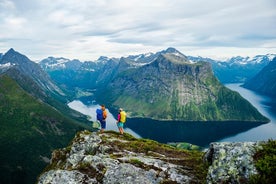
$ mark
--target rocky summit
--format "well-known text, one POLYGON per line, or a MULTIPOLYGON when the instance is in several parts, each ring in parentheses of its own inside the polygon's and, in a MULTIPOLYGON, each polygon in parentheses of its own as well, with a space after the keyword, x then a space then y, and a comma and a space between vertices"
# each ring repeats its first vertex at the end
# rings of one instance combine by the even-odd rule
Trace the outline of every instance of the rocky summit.
POLYGON ((133 183, 201 183, 205 180, 204 165, 201 160, 202 156, 202 152, 190 152, 183 150, 179 150, 173 147, 155 142, 150 140, 141 139, 137 139, 127 134, 123 136, 114 132, 109 132, 101 134, 84 131, 77 134, 71 145, 66 148, 54 151, 52 154, 51 164, 47 167, 45 172, 40 176, 38 182, 39 184, 82 183, 133 183))
POLYGON ((223 143, 211 143, 210 147, 206 152, 196 151, 181 150, 171 146, 146 139, 137 139, 128 134, 121 135, 113 131, 109 131, 101 134, 95 132, 83 131, 77 134, 68 147, 56 150, 52 154, 51 163, 38 178, 38 184, 57 184, 64 183, 68 184, 83 183, 142 183, 142 184, 167 183, 247 183, 251 175, 257 174, 253 160, 253 156, 257 149, 261 149, 261 143, 257 142, 223 143))

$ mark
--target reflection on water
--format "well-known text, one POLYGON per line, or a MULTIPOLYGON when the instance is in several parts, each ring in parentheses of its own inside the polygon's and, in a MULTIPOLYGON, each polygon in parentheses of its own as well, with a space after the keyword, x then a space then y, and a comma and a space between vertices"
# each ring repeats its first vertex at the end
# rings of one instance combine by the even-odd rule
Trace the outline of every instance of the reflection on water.
MULTIPOLYGON (((258 109, 264 116, 268 117, 271 121, 267 124, 263 124, 256 122, 190 122, 168 121, 158 121, 147 119, 132 119, 128 118, 125 131, 137 137, 140 137, 152 139, 163 143, 172 142, 187 142, 205 147, 209 145, 209 143, 216 141, 229 141, 233 142, 238 141, 256 141, 261 140, 276 139, 276 114, 274 105, 275 105, 276 100, 265 96, 259 95, 249 90, 240 87, 239 84, 230 84, 226 86, 232 90, 237 91, 258 109)), ((68 104, 73 109, 90 116, 92 121, 96 120, 96 109, 100 107, 99 105, 95 104, 87 98, 85 98, 80 101, 76 100, 68 104)), ((116 121, 113 115, 109 111, 107 121, 107 129, 117 131, 116 121)))

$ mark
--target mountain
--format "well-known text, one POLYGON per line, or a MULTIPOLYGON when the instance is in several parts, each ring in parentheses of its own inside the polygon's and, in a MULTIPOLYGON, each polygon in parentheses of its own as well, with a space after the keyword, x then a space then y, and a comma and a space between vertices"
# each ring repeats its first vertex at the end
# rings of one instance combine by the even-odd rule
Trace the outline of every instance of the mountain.
POLYGON ((200 121, 218 121, 231 120, 254 121, 267 121, 249 102, 244 99, 236 92, 230 90, 222 85, 213 74, 212 69, 210 64, 206 62, 195 62, 191 61, 184 55, 175 49, 171 48, 156 54, 157 58, 143 65, 133 67, 130 60, 121 59, 117 68, 110 80, 106 85, 98 87, 96 94, 99 101, 106 104, 112 108, 124 107, 128 112, 131 117, 143 117, 161 120, 177 120, 200 121))
POLYGON ((0 74, 5 73, 14 79, 27 91, 38 98, 43 99, 45 102, 50 96, 54 96, 61 99, 64 98, 64 94, 62 90, 55 85, 50 78, 47 73, 46 73, 40 68, 38 64, 34 63, 25 56, 17 52, 13 49, 11 49, 3 55, 0 61, 0 74), (32 90, 35 88, 37 90, 32 90), (27 88, 30 86, 30 89, 27 88))
POLYGON ((251 78, 255 75, 273 59, 276 55, 274 54, 268 54, 264 55, 259 55, 252 57, 240 57, 242 56, 233 57, 225 61, 221 61, 215 60, 208 58, 198 57, 188 56, 188 59, 194 61, 203 61, 210 62, 214 71, 214 73, 219 80, 223 83, 242 83, 251 78))
POLYGON ((0 170, 0 183, 34 183, 36 177, 43 168, 48 163, 51 150, 65 145, 71 139, 75 132, 83 129, 88 128, 87 122, 87 117, 77 112, 72 110, 66 105, 67 99, 62 91, 38 65, 30 60, 25 56, 11 49, 0 58, 0 61, 0 144, 1 149, 0 158, 1 165, 0 170))
POLYGON ((249 80, 244 83, 243 87, 259 92, 267 95, 276 96, 276 57, 274 57, 274 59, 266 66, 255 76, 249 80))
POLYGON ((63 90, 56 85, 55 83, 44 70, 42 70, 40 66, 36 63, 32 61, 27 57, 11 48, 8 52, 3 55, 0 61, 0 74, 5 74, 9 76, 15 80, 23 89, 34 97, 56 108, 60 111, 66 114, 71 116, 73 118, 77 119, 81 118, 82 120, 86 121, 85 117, 79 113, 70 109, 67 104, 70 100, 63 90))

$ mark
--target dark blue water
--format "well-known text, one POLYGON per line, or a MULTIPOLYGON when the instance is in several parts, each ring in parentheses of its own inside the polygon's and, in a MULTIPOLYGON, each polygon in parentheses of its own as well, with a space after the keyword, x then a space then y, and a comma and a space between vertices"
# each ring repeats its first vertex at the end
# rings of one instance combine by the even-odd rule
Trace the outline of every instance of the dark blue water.
POLYGON ((210 142, 218 141, 223 138, 231 136, 246 131, 250 129, 261 125, 260 123, 252 122, 236 122, 232 121, 226 122, 187 122, 181 121, 177 122, 173 121, 158 121, 147 119, 129 119, 125 125, 142 137, 152 139, 162 143, 175 142, 186 142, 204 147, 208 146, 210 142))
POLYGON ((157 121, 145 119, 132 119, 128 121, 127 126, 142 137, 145 138, 149 138, 163 143, 172 142, 187 142, 201 146, 206 147, 212 142, 218 141, 222 142, 229 141, 233 142, 244 141, 255 141, 272 139, 276 139, 276 99, 258 94, 254 92, 241 87, 240 84, 229 84, 225 86, 230 89, 238 92, 261 112, 264 116, 268 117, 271 121, 265 124, 256 122, 240 122, 236 121, 228 122, 181 122, 161 121, 157 121))

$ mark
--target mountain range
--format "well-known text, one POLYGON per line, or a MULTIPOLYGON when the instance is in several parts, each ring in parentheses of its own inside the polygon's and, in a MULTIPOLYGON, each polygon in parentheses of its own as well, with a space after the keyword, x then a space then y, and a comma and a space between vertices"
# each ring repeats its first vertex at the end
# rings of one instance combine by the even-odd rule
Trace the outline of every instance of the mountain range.
POLYGON ((276 57, 276 54, 267 54, 265 55, 257 55, 253 57, 243 57, 239 56, 230 58, 224 61, 214 60, 210 58, 188 56, 189 59, 193 61, 202 61, 211 62, 214 73, 219 80, 223 83, 243 83, 248 80, 255 76, 264 67, 276 57))
POLYGON ((119 59, 102 57, 94 62, 82 62, 68 61, 67 63, 75 63, 75 67, 71 68, 66 66, 63 59, 56 58, 54 62, 50 59, 42 60, 40 64, 52 77, 56 82, 68 87, 78 89, 84 87, 78 84, 86 84, 85 90, 90 89, 98 102, 107 104, 111 108, 115 109, 121 106, 127 109, 130 117, 148 117, 153 119, 166 120, 210 121, 231 120, 256 121, 256 120, 267 121, 257 111, 254 107, 241 97, 238 93, 230 91, 222 85, 220 83, 213 74, 211 63, 189 58, 174 48, 170 48, 156 53, 150 53, 124 57, 119 59), (71 81, 79 81, 74 86, 71 81), (73 72, 78 73, 78 76, 70 74, 73 72), (66 79, 62 83, 60 79, 66 79))
MULTIPOLYGON (((157 58, 160 53, 165 51, 160 51, 162 52, 131 55, 123 58, 109 58, 105 56, 101 56, 98 60, 94 61, 88 61, 82 62, 78 60, 71 60, 64 58, 57 58, 51 57, 47 58, 40 62, 41 67, 48 72, 57 83, 63 84, 71 80, 71 91, 77 86, 94 87, 96 86, 95 80, 96 82, 97 77, 103 70, 103 65, 110 61, 117 63, 122 59, 126 60, 131 61, 133 67, 142 65, 148 63, 157 58), (95 76, 83 75, 80 81, 76 76, 80 73, 85 73, 85 69, 86 70, 94 71, 95 76), (80 85, 78 83, 81 81, 89 81, 85 83, 80 85), (98 73, 95 71, 100 71, 98 73)), ((252 78, 256 75, 268 64, 272 61, 276 54, 268 54, 264 55, 257 55, 253 57, 244 57, 238 56, 234 57, 224 60, 217 60, 209 58, 197 56, 186 56, 189 61, 193 62, 203 61, 211 63, 213 71, 215 75, 219 80, 222 84, 231 83, 243 83, 252 78)), ((174 48, 170 48, 168 49, 174 50, 174 48)), ((91 71, 89 75, 92 75, 91 71)))
POLYGON ((1 145, 0 160, 1 164, 0 171, 0 183, 10 184, 11 183, 34 183, 38 174, 39 174, 49 161, 51 150, 66 145, 72 138, 77 131, 89 128, 87 125, 87 117, 79 113, 68 108, 66 104, 67 98, 64 93, 50 78, 47 73, 42 70, 39 65, 30 60, 25 56, 11 49, 1 57, 0 62, 0 147, 1 145))

